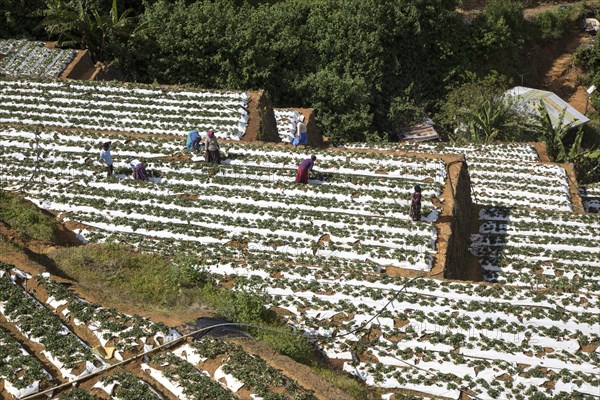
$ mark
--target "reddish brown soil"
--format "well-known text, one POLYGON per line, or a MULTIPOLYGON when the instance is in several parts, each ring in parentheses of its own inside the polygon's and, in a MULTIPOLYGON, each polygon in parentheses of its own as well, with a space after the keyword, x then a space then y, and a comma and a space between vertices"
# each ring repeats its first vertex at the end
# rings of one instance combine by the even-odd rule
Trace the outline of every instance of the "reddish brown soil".
POLYGON ((251 99, 248 105, 248 115, 249 119, 246 131, 243 137, 245 141, 253 142, 257 140, 258 133, 260 128, 260 113, 258 107, 258 100, 261 95, 261 92, 255 91, 251 91, 249 92, 251 99))
POLYGON ((553 161, 548 154, 548 150, 546 144, 542 142, 534 142, 529 144, 533 145, 537 152, 541 162, 551 162, 553 161))
MULTIPOLYGON (((433 262, 432 267, 427 276, 434 278, 444 278, 446 265, 446 256, 448 249, 448 241, 452 232, 451 225, 454 205, 453 190, 452 188, 456 188, 461 167, 461 163, 455 162, 450 167, 448 176, 441 195, 444 200, 440 215, 435 223, 436 231, 437 229, 436 252, 433 262)), ((465 159, 461 156, 446 156, 444 161, 447 165, 455 161, 460 161, 465 159)))
POLYGON ((600 347, 600 341, 592 343, 590 343, 581 347, 581 351, 584 352, 591 353, 596 351, 596 349, 600 347))
POLYGON ((257 355, 266 361, 272 367, 280 371, 285 375, 291 377, 295 380, 305 389, 314 391, 317 397, 321 399, 351 400, 350 396, 330 384, 319 376, 314 374, 308 366, 296 362, 288 358, 277 353, 263 343, 252 340, 236 340, 236 343, 242 346, 248 353, 257 355))
POLYGON ((579 193, 579 186, 576 175, 574 165, 570 163, 566 164, 558 164, 564 167, 568 177, 569 191, 571 199, 573 206, 573 212, 579 214, 585 213, 585 209, 581 197, 579 193))
POLYGON ((60 75, 61 78, 81 80, 90 80, 97 73, 97 69, 94 65, 90 55, 89 51, 85 50, 78 50, 77 54, 71 62, 60 75))
MULTIPOLYGON (((463 279, 469 281, 480 282, 484 280, 483 271, 480 264, 480 260, 469 251, 467 251, 467 263, 464 267, 463 272, 464 274, 463 279)), ((480 206, 473 205, 469 235, 479 233, 479 225, 480 227, 479 216, 480 206)))
POLYGON ((540 88, 551 91, 555 93, 566 101, 581 113, 585 112, 587 98, 586 87, 577 82, 584 73, 573 63, 573 54, 577 48, 584 44, 593 44, 593 39, 589 34, 583 33, 575 22, 567 36, 550 57, 554 57, 539 83, 540 88))

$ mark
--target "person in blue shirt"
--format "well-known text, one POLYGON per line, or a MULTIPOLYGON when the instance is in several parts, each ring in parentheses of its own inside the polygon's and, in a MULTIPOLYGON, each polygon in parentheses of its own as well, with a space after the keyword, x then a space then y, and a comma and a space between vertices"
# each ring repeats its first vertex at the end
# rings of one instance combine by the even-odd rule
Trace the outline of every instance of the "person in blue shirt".
POLYGON ((113 173, 113 160, 110 151, 110 147, 111 143, 110 141, 108 142, 103 143, 103 147, 100 153, 100 161, 106 165, 107 169, 107 178, 111 176, 113 173))
POLYGON ((297 122, 297 126, 296 135, 293 142, 294 147, 297 147, 299 145, 304 145, 308 144, 308 139, 307 128, 302 119, 301 117, 297 122))
POLYGON ((194 129, 188 133, 186 143, 186 148, 191 151, 199 151, 200 148, 202 143, 201 144, 201 139, 200 135, 198 131, 194 129))

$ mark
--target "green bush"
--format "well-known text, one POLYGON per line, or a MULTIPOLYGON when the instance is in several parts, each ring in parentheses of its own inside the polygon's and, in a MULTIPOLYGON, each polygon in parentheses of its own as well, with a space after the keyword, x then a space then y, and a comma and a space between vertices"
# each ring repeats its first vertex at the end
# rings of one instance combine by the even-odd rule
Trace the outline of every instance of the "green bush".
POLYGON ((201 287, 212 281, 209 273, 205 271, 197 269, 196 265, 202 264, 202 261, 194 257, 186 255, 178 255, 173 262, 173 264, 177 271, 177 283, 184 287, 201 287))
POLYGON ((309 364, 313 358, 315 350, 309 342, 299 334, 292 333, 286 334, 264 331, 255 332, 260 339, 268 344, 280 353, 289 357, 301 363, 309 364))
POLYGON ((538 39, 545 41, 552 41, 560 39, 564 36, 569 28, 570 20, 570 11, 568 10, 559 9, 555 11, 551 10, 540 13, 534 19, 535 34, 538 39))

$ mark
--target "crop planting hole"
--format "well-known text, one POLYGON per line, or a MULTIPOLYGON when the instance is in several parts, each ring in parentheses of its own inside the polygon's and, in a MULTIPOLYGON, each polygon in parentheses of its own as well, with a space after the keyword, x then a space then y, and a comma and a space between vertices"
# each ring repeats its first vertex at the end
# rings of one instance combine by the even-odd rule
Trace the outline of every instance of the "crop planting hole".
POLYGON ((319 238, 318 243, 321 244, 332 241, 329 234, 324 234, 319 238))

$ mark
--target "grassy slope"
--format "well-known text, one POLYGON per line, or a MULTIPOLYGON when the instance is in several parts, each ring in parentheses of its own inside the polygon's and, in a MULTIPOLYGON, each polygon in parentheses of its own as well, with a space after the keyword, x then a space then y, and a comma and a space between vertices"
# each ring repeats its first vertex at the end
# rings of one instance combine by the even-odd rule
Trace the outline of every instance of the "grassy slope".
POLYGON ((20 235, 23 239, 33 239, 50 242, 54 240, 56 231, 54 221, 32 204, 11 193, 0 190, 0 221, 6 224, 20 235))

